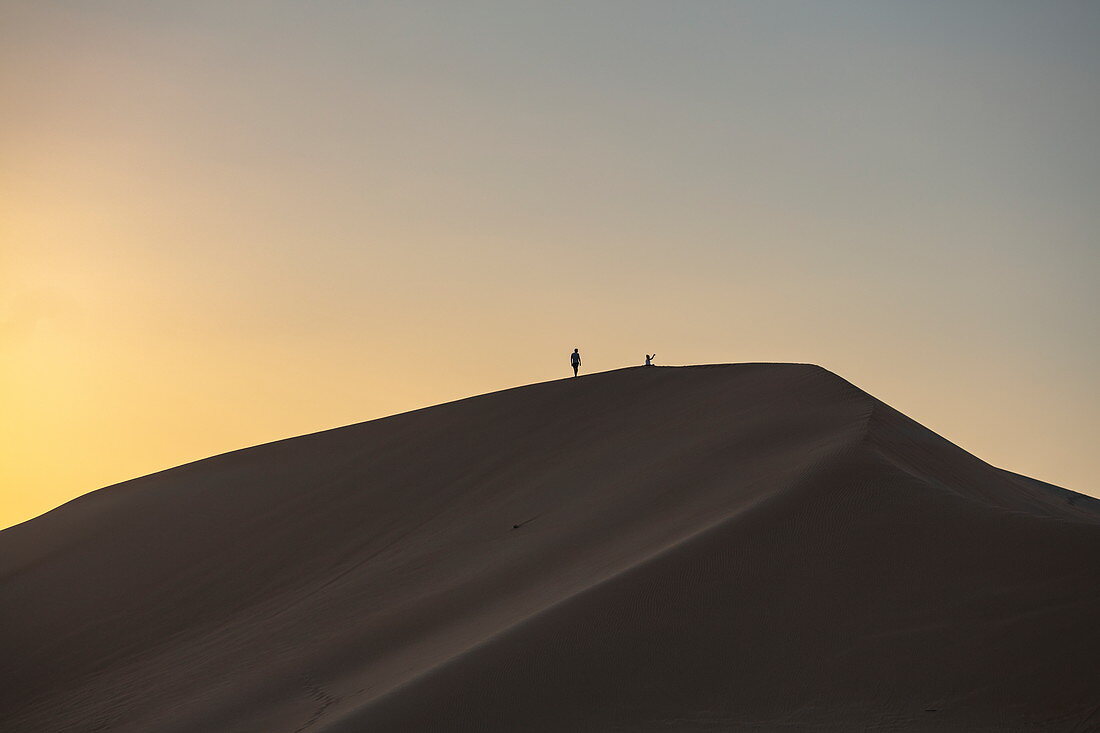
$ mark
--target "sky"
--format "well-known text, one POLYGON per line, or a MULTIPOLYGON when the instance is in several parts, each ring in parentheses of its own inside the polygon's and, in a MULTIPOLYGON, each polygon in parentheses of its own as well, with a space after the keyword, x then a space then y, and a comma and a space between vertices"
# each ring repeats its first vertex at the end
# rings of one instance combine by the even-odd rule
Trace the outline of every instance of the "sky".
POLYGON ((229 450, 568 374, 568 352, 579 346, 587 372, 633 365, 656 350, 658 364, 784 361, 820 363, 992 464, 1099 497, 1100 249, 1100 4, 1078 1, 883 0, 372 2, 197 1, 184 3, 0 1, 0 528, 26 520, 87 491, 229 450))

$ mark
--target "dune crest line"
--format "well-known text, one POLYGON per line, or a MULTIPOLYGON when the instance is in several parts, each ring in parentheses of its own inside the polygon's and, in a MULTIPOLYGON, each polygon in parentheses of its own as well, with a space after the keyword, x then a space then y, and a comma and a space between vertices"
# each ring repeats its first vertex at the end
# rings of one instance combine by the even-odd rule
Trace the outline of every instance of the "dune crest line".
POLYGON ((1088 497, 991 467, 823 368, 798 363, 626 368, 521 387, 220 455, 100 490, 0 534, 0 656, 0 728, 24 731, 465 731, 850 729, 877 725, 906 730, 1073 730, 1088 725, 1100 684, 1100 635, 1091 621, 1100 613, 1100 512, 1088 497))

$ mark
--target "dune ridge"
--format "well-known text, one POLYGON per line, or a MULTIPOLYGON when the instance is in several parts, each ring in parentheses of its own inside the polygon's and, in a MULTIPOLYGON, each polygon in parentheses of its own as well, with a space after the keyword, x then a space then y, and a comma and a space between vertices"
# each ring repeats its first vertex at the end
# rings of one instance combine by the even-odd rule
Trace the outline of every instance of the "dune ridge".
POLYGON ((225 454, 101 490, 0 534, 0 618, 4 631, 0 722, 14 730, 180 731, 575 730, 1089 730, 1098 723, 1100 635, 1090 622, 1100 608, 1100 515, 1093 499, 991 467, 838 377, 812 365, 747 364, 626 369, 522 387, 225 454))

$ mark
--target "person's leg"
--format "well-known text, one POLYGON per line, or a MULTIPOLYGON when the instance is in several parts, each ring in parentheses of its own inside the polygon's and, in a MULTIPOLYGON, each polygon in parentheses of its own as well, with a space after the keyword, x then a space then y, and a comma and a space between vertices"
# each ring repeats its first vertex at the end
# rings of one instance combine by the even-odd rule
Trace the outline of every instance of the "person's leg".
POLYGON ((574 376, 578 376, 578 373, 579 365, 574 364, 573 366, 574 376))

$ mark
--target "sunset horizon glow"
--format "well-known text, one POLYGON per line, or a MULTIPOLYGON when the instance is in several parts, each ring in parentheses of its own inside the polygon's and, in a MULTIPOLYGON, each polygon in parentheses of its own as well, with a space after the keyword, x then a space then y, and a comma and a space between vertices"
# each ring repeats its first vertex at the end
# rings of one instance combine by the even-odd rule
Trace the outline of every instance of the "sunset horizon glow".
POLYGON ((821 365, 994 466, 1100 497, 1098 360, 1100 130, 1100 9, 1077 3, 835 3, 518 3, 294 4, 6 2, 0 8, 0 304, 0 529, 28 520, 89 491, 220 453, 570 374, 569 352, 580 347, 584 374, 635 365, 655 351, 658 365, 794 361, 821 365))

